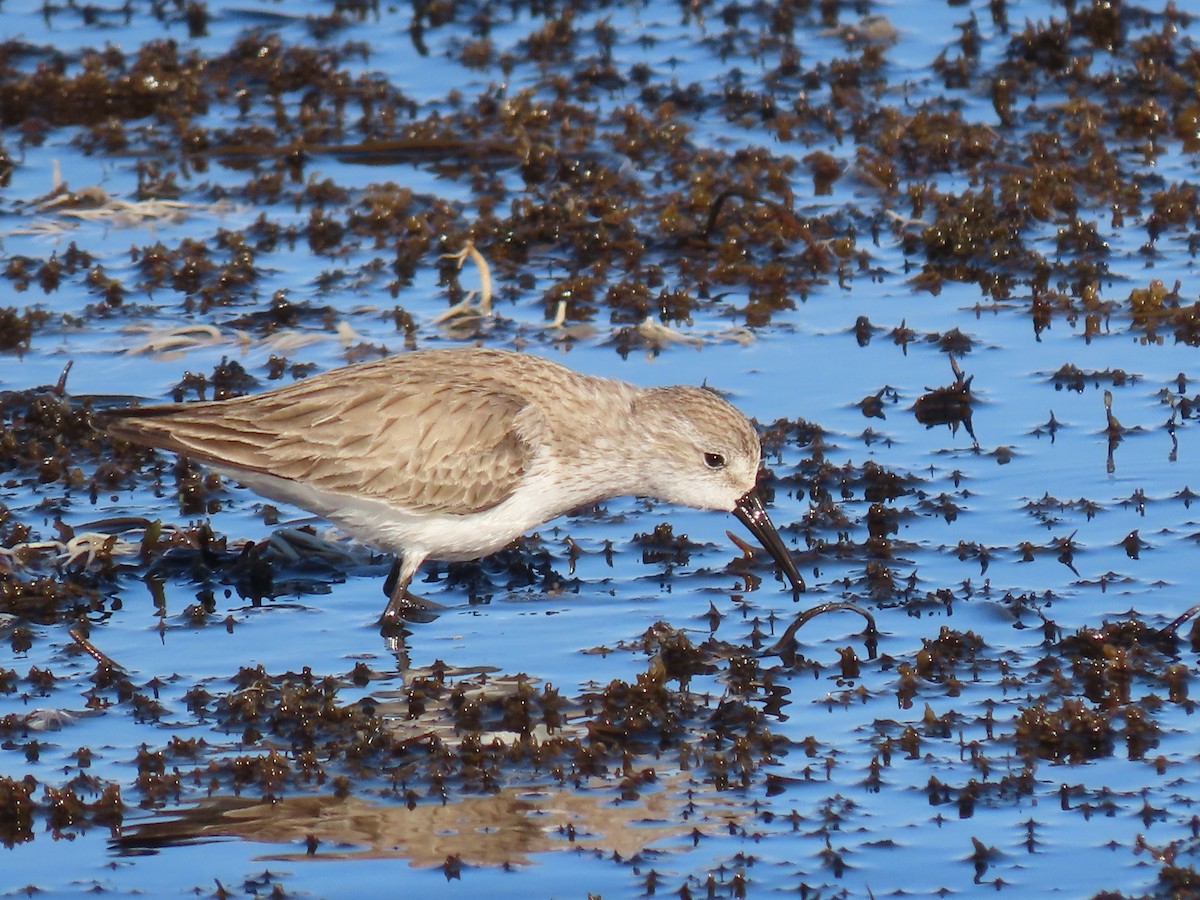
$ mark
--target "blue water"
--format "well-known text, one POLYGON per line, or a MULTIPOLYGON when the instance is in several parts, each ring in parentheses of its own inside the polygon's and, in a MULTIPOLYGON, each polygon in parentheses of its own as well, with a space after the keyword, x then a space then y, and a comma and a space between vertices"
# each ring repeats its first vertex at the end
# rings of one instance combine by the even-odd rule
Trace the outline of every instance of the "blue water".
MULTIPOLYGON (((595 896, 694 895, 765 895, 811 888, 824 896, 995 892, 1003 885, 1030 895, 1153 894, 1163 867, 1136 842, 1176 849, 1180 866, 1195 862, 1192 705, 1168 702, 1162 682, 1139 676, 1131 695, 1162 727, 1158 747, 1130 761, 1119 728, 1114 753, 1074 766, 1039 759, 1023 794, 1004 781, 1023 769, 1012 739, 1018 714, 1041 697, 1053 709, 1081 688, 1052 680, 1051 660, 1072 676, 1065 653, 1044 643, 1039 612, 1067 633, 1130 617, 1159 628, 1192 604, 1199 513, 1175 496, 1200 484, 1194 421, 1180 421, 1174 460, 1162 394, 1182 371, 1195 394, 1195 347, 1145 343, 1119 307, 1106 334, 1085 342, 1083 322, 1059 316, 1035 341, 1025 293, 995 306, 975 285, 946 281, 937 295, 916 288, 897 231, 855 238, 872 271, 821 280, 763 327, 745 328, 746 284, 720 285, 677 330, 695 342, 618 355, 604 308, 568 341, 549 327, 541 296, 567 269, 549 241, 519 287, 507 282, 484 340, 641 384, 711 383, 764 425, 786 417, 820 424, 832 465, 877 463, 917 480, 917 492, 901 496, 895 578, 915 577, 917 596, 950 590, 953 603, 875 603, 864 580, 867 502, 860 485, 841 501, 858 552, 806 565, 806 604, 847 598, 874 611, 883 659, 867 661, 857 616, 839 612, 804 626, 802 652, 825 668, 772 673, 790 702, 765 719, 784 746, 745 786, 720 787, 703 767, 682 767, 675 749, 635 765, 655 767, 658 781, 622 800, 619 773, 558 783, 543 771, 505 769, 504 790, 537 796, 522 815, 470 818, 480 796, 451 791, 443 821, 428 798, 411 816, 380 775, 353 784, 353 816, 320 786, 312 820, 283 806, 276 827, 224 813, 211 840, 124 855, 101 825, 54 835, 39 816, 31 840, 0 849, 0 895, 166 895, 284 891, 309 896, 595 896), (925 337, 958 327, 977 343, 958 363, 973 380, 977 447, 964 429, 924 428, 910 410, 922 393, 953 381, 948 357, 925 337), (897 703, 898 669, 945 627, 983 637, 977 666, 959 663, 960 694, 923 679, 910 708, 897 703), (1057 390, 1050 375, 1069 362, 1088 372, 1123 368, 1135 381, 1057 390), (868 780, 882 741, 912 727, 922 734, 916 759, 896 747, 875 789, 868 780), (929 798, 932 777, 958 795, 973 778, 984 787, 970 815, 929 798), (900 395, 883 420, 864 418, 857 403, 888 384, 900 395), (1104 388, 1127 435, 1106 468, 1104 388), (836 651, 853 645, 864 664, 859 678, 840 680, 836 651), (859 315, 883 329, 863 348, 852 333, 859 315), (1135 528, 1149 545, 1135 561, 1119 544, 1135 528), (1029 512, 1046 495, 1063 502, 1046 523, 1029 512), (1055 541, 1074 536, 1074 570, 1058 560, 1055 541), (964 541, 990 548, 988 567, 958 551, 964 541), (919 336, 903 350, 886 333, 904 323, 919 336), (925 711, 954 720, 944 735, 925 728, 925 711), (451 851, 465 862, 459 878, 448 878, 441 864, 451 851), (934 503, 944 494, 961 508, 950 523, 934 503), (995 850, 977 870, 972 839, 995 850), (1035 598, 1019 615, 1005 594, 1035 598), (569 819, 582 837, 571 843, 558 830, 569 819), (304 834, 319 836, 319 853, 306 857, 304 834), (1062 425, 1053 439, 1038 430, 1053 416, 1062 425), (1100 509, 1091 519, 1076 504, 1086 498, 1100 509), (1061 785, 1074 789, 1069 810, 1060 803, 1061 785), (971 763, 973 741, 988 765, 971 763)), ((710 638, 709 604, 723 615, 714 637, 738 643, 774 614, 777 635, 799 608, 769 575, 754 593, 724 567, 741 554, 725 533, 744 534, 732 517, 622 499, 538 530, 563 575, 568 534, 581 548, 573 587, 559 594, 516 588, 475 607, 441 579, 418 588, 451 608, 409 638, 404 670, 376 633, 384 559, 323 583, 329 592, 282 597, 258 609, 235 594, 217 594, 215 616, 202 628, 183 616, 198 588, 182 576, 165 581, 165 615, 136 571, 121 579, 121 610, 93 627, 91 639, 141 686, 160 678, 161 720, 141 722, 126 705, 85 709, 95 663, 74 646, 66 624, 31 624, 32 647, 0 657, 21 681, 0 699, 0 774, 61 787, 78 773, 75 750, 93 747, 91 774, 122 786, 126 834, 160 820, 201 821, 207 781, 186 777, 180 798, 158 811, 140 808, 135 755, 179 738, 204 739, 209 761, 258 752, 189 710, 184 696, 196 686, 226 697, 240 667, 344 676, 360 660, 382 674, 365 689, 343 685, 340 702, 373 696, 396 729, 447 726, 405 720, 404 686, 439 660, 464 684, 507 683, 519 672, 572 698, 648 670, 641 636, 658 621, 685 631, 696 645, 710 638), (644 561, 634 538, 664 521, 699 546, 678 570, 644 561), (72 714, 60 731, 32 731, 24 718, 39 707, 72 714), (42 696, 25 677, 32 667, 52 670, 59 681, 42 696)), ((237 307, 190 313, 170 286, 142 292, 129 249, 248 228, 262 215, 284 227, 307 224, 312 206, 290 197, 262 205, 216 197, 243 184, 248 174, 216 163, 178 176, 186 208, 170 218, 75 217, 34 206, 60 175, 74 191, 97 185, 118 201, 135 201, 136 156, 83 153, 78 126, 51 127, 43 145, 22 147, 17 127, 0 132, 16 168, 0 196, 4 257, 62 255, 73 241, 132 289, 121 312, 97 317, 81 273, 50 294, 0 278, 0 307, 38 306, 54 314, 24 354, 0 356, 0 390, 52 384, 71 359, 70 391, 164 400, 185 371, 206 372, 228 357, 259 377, 280 345, 232 322, 284 289, 292 300, 328 304, 359 341, 400 352, 406 344, 387 313, 400 304, 415 318, 419 347, 466 342, 433 321, 449 304, 432 251, 395 299, 387 291, 392 250, 361 242, 321 257, 300 240, 257 255, 261 278, 237 307), (216 327, 208 341, 166 352, 146 348, 151 335, 194 324, 216 327)), ((535 107, 553 101, 548 75, 570 78, 572 66, 524 61, 526 42, 546 21, 526 11, 495 10, 492 65, 479 71, 458 62, 470 18, 425 32, 428 56, 413 49, 410 8, 388 5, 316 39, 304 17, 331 14, 329 3, 208 4, 208 34, 193 39, 172 11, 162 23, 145 3, 89 11, 5 2, 0 37, 56 51, 73 74, 87 48, 133 52, 146 41, 169 37, 184 51, 215 56, 255 28, 293 45, 369 47, 344 59, 346 75, 375 74, 413 100, 423 116, 489 96, 504 104, 528 89, 535 107)), ((737 66, 745 84, 760 90, 778 58, 743 35, 722 55, 722 9, 654 2, 578 12, 579 57, 595 52, 594 26, 612 26, 616 69, 649 66, 657 84, 713 86, 737 66)), ((983 82, 949 92, 930 68, 973 13, 981 24, 981 72, 1005 58, 1009 37, 992 26, 987 3, 953 6, 913 1, 874 7, 899 28, 877 102, 906 110, 948 94, 972 123, 1000 128, 983 82)), ((1162 235, 1153 258, 1143 254, 1146 208, 1114 227, 1100 204, 1083 212, 1112 248, 1101 298, 1121 303, 1153 278, 1183 282, 1183 303, 1195 302, 1195 265, 1183 228, 1162 235)), ((424 163, 371 166, 320 156, 308 161, 303 178, 345 186, 352 198, 387 180, 456 206, 469 223, 482 200, 471 180, 424 163)), ((851 135, 784 142, 763 123, 732 123, 714 107, 685 118, 688 141, 715 153, 760 146, 781 157, 822 150, 853 164, 858 146, 851 135)), ((798 215, 887 210, 910 214, 903 190, 891 200, 849 173, 821 198, 801 165, 788 183, 798 215)), ((142 489, 67 498, 60 515, 72 526, 127 513, 184 525, 169 484, 161 497, 142 489)), ((52 502, 63 489, 5 475, 0 500, 42 540, 54 536, 52 502)), ((1171 139, 1151 164, 1128 141, 1120 160, 1149 183, 1197 180, 1197 158, 1171 139)), ((233 485, 212 527, 233 542, 268 536, 256 496, 233 485)), ((796 16, 802 66, 815 69, 858 53, 815 16, 796 16)), ((346 362, 347 343, 317 319, 283 353, 323 370, 346 362)), ((594 151, 654 193, 680 186, 653 165, 630 166, 608 142, 594 151)), ((810 500, 778 490, 770 513, 795 547, 810 500)), ((730 691, 728 665, 694 678, 689 688, 708 710, 730 691)), ((641 99, 636 84, 592 91, 599 120, 641 99)), ((1063 14, 1056 4, 1008 3, 1013 27, 1063 14)), ((770 463, 778 476, 796 472, 809 453, 793 444, 770 463)), ((214 103, 202 121, 209 128, 235 128, 235 105, 214 103)), ((941 190, 978 189, 956 171, 930 176, 941 190)), ((1052 256, 1058 223, 1046 223, 1030 241, 1052 256)), ((513 197, 525 190, 515 167, 494 174, 513 197)), ((742 8, 743 28, 770 38, 756 11, 742 8)), ((267 123, 271 110, 255 96, 248 118, 267 123)), ((1182 643, 1178 660, 1194 675, 1196 653, 1182 643)), ((1195 54, 1194 22, 1176 39, 1195 54)), ((479 283, 469 265, 460 276, 465 290, 479 283)), ((793 103, 797 88, 785 85, 776 100, 793 103)), ((11 63, 28 72, 38 55, 11 63)))

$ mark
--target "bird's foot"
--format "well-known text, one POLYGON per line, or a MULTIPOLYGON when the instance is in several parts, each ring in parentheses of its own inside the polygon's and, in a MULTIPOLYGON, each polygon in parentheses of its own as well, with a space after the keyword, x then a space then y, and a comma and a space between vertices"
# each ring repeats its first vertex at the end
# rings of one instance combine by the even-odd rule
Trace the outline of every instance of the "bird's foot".
POLYGON ((427 598, 416 595, 405 590, 396 592, 390 598, 380 621, 381 632, 386 635, 404 627, 404 623, 425 623, 435 620, 445 606, 427 598))

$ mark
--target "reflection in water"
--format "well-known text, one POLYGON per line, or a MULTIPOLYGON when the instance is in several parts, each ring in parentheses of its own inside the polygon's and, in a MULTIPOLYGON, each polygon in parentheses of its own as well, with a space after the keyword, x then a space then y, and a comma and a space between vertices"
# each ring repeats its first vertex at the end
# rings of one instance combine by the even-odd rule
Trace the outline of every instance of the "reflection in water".
POLYGON ((489 796, 461 796, 439 803, 425 800, 407 805, 355 796, 286 796, 272 801, 230 797, 209 798, 150 821, 131 824, 113 844, 118 853, 134 855, 171 846, 234 837, 264 843, 306 845, 305 852, 266 851, 261 859, 335 858, 402 858, 419 867, 444 866, 450 858, 473 867, 529 864, 534 854, 558 850, 595 850, 628 858, 652 844, 675 841, 691 843, 703 836, 725 832, 743 822, 751 812, 733 796, 722 796, 677 773, 631 796, 622 797, 605 788, 589 792, 588 787, 538 786, 504 788, 489 796))

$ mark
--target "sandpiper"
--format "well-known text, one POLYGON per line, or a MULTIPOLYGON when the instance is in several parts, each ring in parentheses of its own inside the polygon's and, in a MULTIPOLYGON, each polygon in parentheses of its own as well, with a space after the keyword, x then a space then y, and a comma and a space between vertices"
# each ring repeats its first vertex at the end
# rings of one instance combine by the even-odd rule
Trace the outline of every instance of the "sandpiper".
POLYGON ((263 393, 223 401, 157 405, 95 413, 94 424, 118 439, 184 454, 242 482, 263 496, 311 510, 359 539, 397 555, 385 591, 389 597, 382 621, 386 628, 421 600, 408 592, 411 580, 424 560, 462 561, 493 553, 533 528, 574 509, 622 495, 648 496, 683 506, 734 512, 771 554, 798 593, 806 586, 755 490, 761 449, 754 427, 736 408, 709 390, 687 386, 643 388, 618 380, 584 375, 532 354, 485 349, 425 349, 334 370, 263 393))

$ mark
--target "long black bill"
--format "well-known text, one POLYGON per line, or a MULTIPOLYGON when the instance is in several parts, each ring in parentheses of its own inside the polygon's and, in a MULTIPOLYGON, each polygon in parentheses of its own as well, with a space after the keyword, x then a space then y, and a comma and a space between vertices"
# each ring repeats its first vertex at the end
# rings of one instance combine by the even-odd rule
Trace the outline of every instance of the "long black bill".
POLYGON ((763 506, 756 490, 751 490, 738 500, 733 511, 734 515, 743 523, 771 555, 790 581, 795 594, 806 591, 805 583, 781 538, 763 506))

